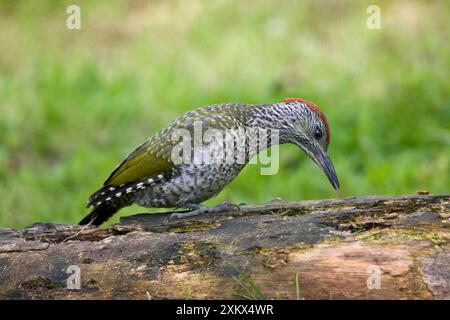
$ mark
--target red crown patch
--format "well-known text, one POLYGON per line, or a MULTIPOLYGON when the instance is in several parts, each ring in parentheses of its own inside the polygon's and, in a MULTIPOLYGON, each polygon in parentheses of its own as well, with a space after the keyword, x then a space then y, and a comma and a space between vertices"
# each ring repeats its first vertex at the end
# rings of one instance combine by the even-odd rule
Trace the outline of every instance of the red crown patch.
POLYGON ((330 130, 329 126, 328 121, 325 115, 315 104, 308 100, 301 98, 286 98, 281 101, 285 103, 297 102, 305 105, 319 116, 323 122, 326 128, 326 139, 328 145, 330 138, 330 130))

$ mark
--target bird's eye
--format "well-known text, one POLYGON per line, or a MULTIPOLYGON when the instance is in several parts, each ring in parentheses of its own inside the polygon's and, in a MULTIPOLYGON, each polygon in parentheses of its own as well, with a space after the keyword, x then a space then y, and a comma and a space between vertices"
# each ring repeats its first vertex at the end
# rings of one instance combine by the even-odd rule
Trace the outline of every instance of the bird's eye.
POLYGON ((314 137, 318 140, 320 140, 322 138, 323 134, 323 133, 320 127, 316 127, 314 133, 314 137))

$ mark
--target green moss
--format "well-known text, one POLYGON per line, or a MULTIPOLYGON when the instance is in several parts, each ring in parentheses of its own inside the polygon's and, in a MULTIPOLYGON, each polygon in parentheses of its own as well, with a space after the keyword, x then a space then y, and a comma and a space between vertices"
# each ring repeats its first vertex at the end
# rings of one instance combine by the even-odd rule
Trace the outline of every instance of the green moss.
POLYGON ((415 240, 428 240, 432 241, 436 245, 444 245, 448 243, 449 234, 443 234, 443 231, 435 230, 431 227, 399 228, 391 227, 387 229, 378 230, 374 229, 360 234, 356 236, 356 239, 365 241, 373 243, 386 244, 399 244, 410 241, 415 240))
POLYGON ((208 222, 200 221, 192 221, 188 223, 185 223, 181 226, 173 226, 168 229, 168 231, 177 233, 181 233, 198 232, 205 231, 217 228, 221 225, 221 223, 217 221, 206 221, 208 222))
POLYGON ((184 242, 176 244, 172 251, 172 255, 165 260, 165 266, 174 265, 187 265, 192 271, 197 272, 201 272, 208 269, 210 267, 215 263, 219 257, 220 252, 219 251, 215 244, 208 242, 184 242))

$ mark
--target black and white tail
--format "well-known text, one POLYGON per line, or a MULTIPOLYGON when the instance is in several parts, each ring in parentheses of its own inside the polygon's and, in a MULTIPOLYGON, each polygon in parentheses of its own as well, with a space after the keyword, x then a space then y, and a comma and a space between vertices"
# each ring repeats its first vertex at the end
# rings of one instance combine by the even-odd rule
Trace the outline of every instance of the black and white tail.
POLYGON ((119 210, 127 205, 120 206, 116 205, 112 202, 105 202, 93 208, 91 212, 78 223, 81 225, 85 225, 90 224, 96 226, 100 225, 107 220, 119 210))
POLYGON ((91 224, 97 226, 98 226, 109 219, 113 215, 122 208, 133 204, 137 192, 144 190, 148 187, 152 186, 163 179, 163 175, 158 175, 154 177, 143 179, 139 181, 120 185, 121 186, 105 186, 100 189, 91 195, 86 207, 93 207, 91 212, 78 223, 81 225, 91 224))

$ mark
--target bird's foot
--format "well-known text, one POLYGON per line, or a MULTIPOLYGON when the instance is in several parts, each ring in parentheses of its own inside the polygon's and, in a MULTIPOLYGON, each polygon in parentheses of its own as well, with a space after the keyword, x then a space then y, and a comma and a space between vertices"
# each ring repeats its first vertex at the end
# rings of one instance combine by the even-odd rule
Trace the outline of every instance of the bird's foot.
POLYGON ((195 216, 206 213, 214 213, 228 211, 235 211, 240 209, 239 206, 230 202, 224 202, 222 203, 212 207, 208 207, 200 204, 188 204, 184 206, 187 208, 192 209, 192 211, 184 213, 174 213, 170 215, 170 219, 182 219, 195 216))
POLYGON ((196 216, 208 212, 209 207, 199 204, 186 204, 185 207, 192 210, 192 211, 181 213, 176 212, 170 215, 170 219, 181 219, 196 216))
POLYGON ((209 208, 210 211, 207 212, 216 212, 233 211, 239 211, 240 209, 239 205, 229 202, 224 202, 209 208))
POLYGON ((281 197, 277 197, 273 199, 266 202, 268 204, 270 204, 283 203, 284 201, 281 197))
POLYGON ((182 219, 199 215, 199 214, 204 213, 199 210, 191 210, 193 211, 182 213, 172 213, 169 218, 172 219, 182 219))

